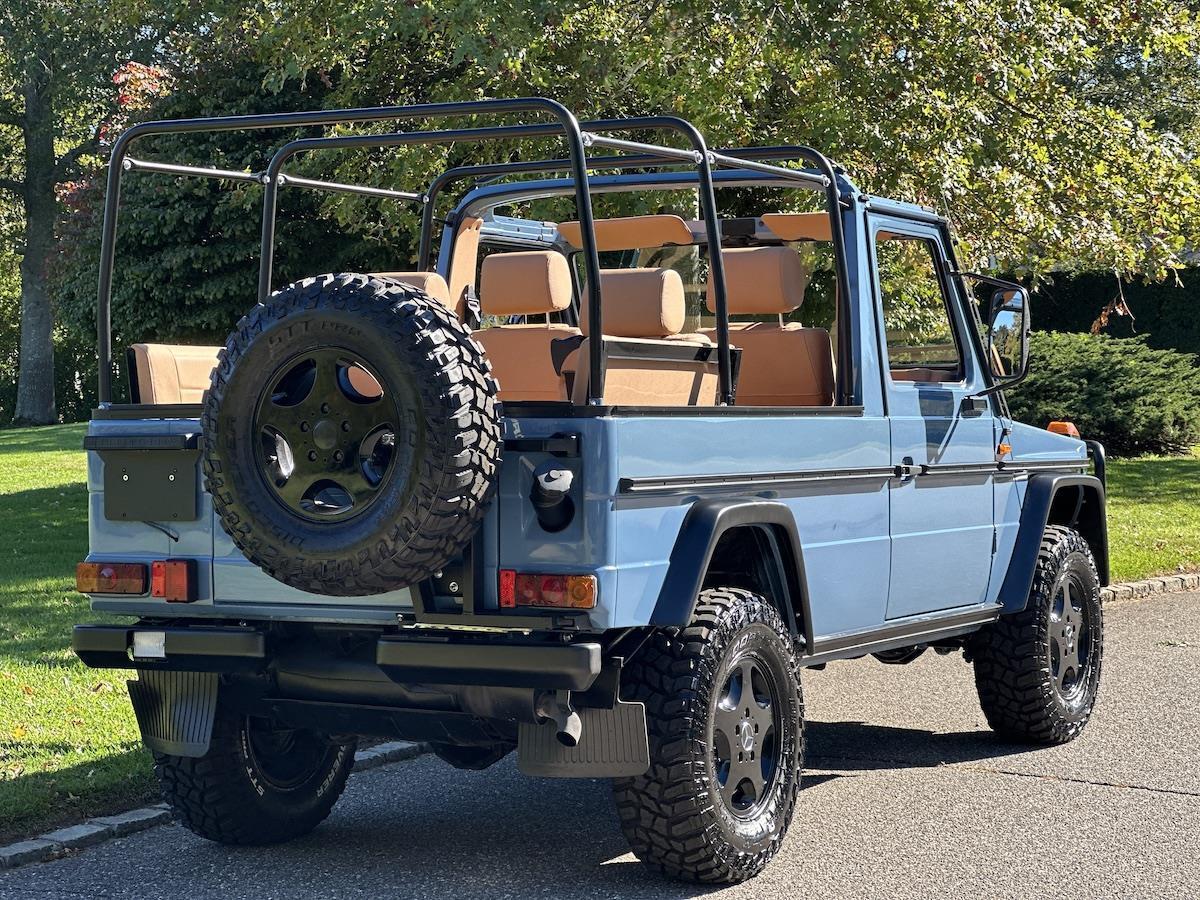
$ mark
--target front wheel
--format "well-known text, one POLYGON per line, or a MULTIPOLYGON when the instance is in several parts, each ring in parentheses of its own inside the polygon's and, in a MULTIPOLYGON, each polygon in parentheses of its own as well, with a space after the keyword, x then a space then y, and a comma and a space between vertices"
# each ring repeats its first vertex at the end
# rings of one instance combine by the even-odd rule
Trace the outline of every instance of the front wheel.
POLYGON ((164 797, 185 826, 198 835, 226 845, 265 845, 279 843, 306 834, 326 818, 345 787, 355 756, 355 742, 341 743, 315 731, 283 728, 266 719, 241 714, 218 705, 209 752, 199 758, 155 754, 155 769, 164 797))
POLYGON ((624 698, 646 704, 651 763, 646 775, 614 781, 614 794, 623 830, 636 857, 666 874, 691 881, 737 883, 758 874, 778 851, 794 813, 803 757, 803 704, 793 640, 776 609, 766 599, 741 589, 718 588, 702 591, 690 624, 680 631, 660 631, 622 674, 624 698))
POLYGON ((1092 714, 1098 693, 1103 652, 1103 617, 1097 568, 1089 545, 1077 531, 1063 526, 1047 526, 1041 545, 1028 603, 1024 611, 1007 616, 980 632, 973 643, 975 674, 980 703, 991 728, 1012 739, 1047 745, 1066 743, 1079 735, 1092 714))

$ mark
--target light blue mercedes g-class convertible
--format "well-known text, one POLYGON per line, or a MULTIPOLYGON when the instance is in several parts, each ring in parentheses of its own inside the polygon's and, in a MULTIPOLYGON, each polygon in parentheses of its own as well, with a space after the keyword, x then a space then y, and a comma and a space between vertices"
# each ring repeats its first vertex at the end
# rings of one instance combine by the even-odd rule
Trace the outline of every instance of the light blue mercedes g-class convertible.
POLYGON ((636 856, 671 876, 722 883, 756 875, 778 850, 795 811, 804 749, 803 670, 859 656, 902 665, 929 648, 971 660, 987 722, 1007 737, 1042 744, 1068 742, 1084 728, 1096 699, 1104 638, 1099 588, 1108 580, 1103 451, 1060 422, 1048 430, 1012 422, 1002 395, 1027 369, 1029 302, 1022 286, 959 270, 946 220, 930 209, 864 194, 819 152, 800 145, 713 150, 690 123, 669 115, 582 123, 554 100, 534 98, 143 123, 116 142, 109 170, 98 301, 101 400, 87 431, 90 549, 76 576, 94 609, 132 620, 76 628, 73 649, 89 666, 138 670, 129 692, 167 800, 195 833, 232 845, 283 841, 315 828, 343 790, 359 737, 411 738, 458 768, 483 769, 513 751, 527 775, 611 778, 621 824, 636 856), (122 177, 242 181, 264 197, 259 296, 221 348, 138 344, 115 366, 109 313, 122 177), (414 207, 422 225, 411 271, 322 274, 280 287, 271 280, 277 206, 282 188, 348 193, 414 207), (417 191, 325 181, 295 174, 297 154, 444 145, 451 168, 417 191), (154 156, 155 135, 287 128, 262 172, 177 165, 154 156), (114 403, 113 381, 128 372, 131 403, 114 403), (469 165, 463 147, 486 151, 469 165))

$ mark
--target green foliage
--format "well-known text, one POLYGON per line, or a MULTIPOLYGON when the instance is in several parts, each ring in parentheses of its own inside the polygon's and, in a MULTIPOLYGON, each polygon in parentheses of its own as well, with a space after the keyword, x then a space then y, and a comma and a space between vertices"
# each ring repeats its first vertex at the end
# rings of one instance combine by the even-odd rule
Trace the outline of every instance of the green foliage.
MULTIPOLYGON (((871 190, 926 202, 951 215, 963 240, 966 265, 1037 274, 1056 268, 1113 270, 1163 276, 1199 238, 1195 209, 1200 190, 1195 101, 1200 73, 1200 25, 1193 4, 1168 0, 1064 2, 1057 0, 812 0, 783 7, 768 0, 733 0, 717 4, 672 0, 647 7, 602 0, 569 3, 535 0, 488 4, 418 0, 400 7, 384 0, 353 0, 333 6, 313 0, 293 0, 225 25, 260 51, 276 82, 314 72, 341 72, 334 96, 350 103, 398 103, 535 94, 557 96, 584 117, 672 111, 694 119, 713 143, 808 143, 826 150, 871 190)), ((375 164, 413 186, 463 150, 398 152, 375 164)), ((346 156, 341 176, 360 176, 362 161, 346 156)), ((354 221, 355 199, 339 201, 342 221, 354 221)), ((409 227, 402 215, 379 226, 409 227)))
POLYGON ((1173 351, 1152 349, 1142 338, 1121 339, 1098 335, 1045 332, 1033 334, 1028 380, 1006 394, 1015 418, 1041 427, 1053 420, 1072 420, 1086 438, 1099 440, 1112 454, 1181 453, 1200 441, 1200 372, 1194 356, 1173 351))

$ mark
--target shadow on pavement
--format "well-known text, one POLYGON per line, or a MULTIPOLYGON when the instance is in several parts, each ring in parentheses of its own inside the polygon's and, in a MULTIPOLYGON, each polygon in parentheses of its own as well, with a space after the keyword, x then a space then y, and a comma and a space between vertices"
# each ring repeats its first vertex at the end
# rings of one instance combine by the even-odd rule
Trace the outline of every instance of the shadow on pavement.
MULTIPOLYGON (((807 725, 807 765, 813 768, 846 772, 926 767, 991 759, 1034 751, 1041 748, 1006 741, 989 731, 939 733, 926 730, 878 725, 852 721, 830 722, 810 721, 807 725)), ((815 777, 805 779, 805 787, 817 782, 815 777)))

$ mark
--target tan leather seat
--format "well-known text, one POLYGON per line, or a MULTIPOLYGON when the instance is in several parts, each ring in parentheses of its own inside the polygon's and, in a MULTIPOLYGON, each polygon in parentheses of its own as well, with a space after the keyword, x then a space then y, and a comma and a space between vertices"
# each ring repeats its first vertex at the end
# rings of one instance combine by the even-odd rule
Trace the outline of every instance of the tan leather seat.
POLYGON ((154 404, 192 404, 202 402, 205 390, 209 387, 211 374, 221 347, 138 343, 130 346, 132 400, 137 403, 154 404))
MULTIPOLYGON (((711 406, 717 403, 718 373, 715 348, 709 338, 700 334, 679 334, 685 320, 684 288, 678 273, 668 268, 652 269, 617 269, 601 271, 606 372, 603 402, 613 405, 666 406, 711 406)), ((586 403, 588 390, 588 362, 592 337, 588 336, 563 365, 564 374, 572 381, 572 401, 577 404, 586 403)), ((585 292, 583 318, 586 333, 588 299, 585 292)))
MULTIPOLYGON (((742 349, 735 402, 737 406, 829 406, 834 400, 834 366, 829 331, 819 328, 806 328, 797 323, 782 323, 782 316, 795 311, 803 302, 807 278, 797 253, 789 247, 750 247, 725 250, 724 257, 729 315, 772 314, 781 317, 779 322, 730 322, 730 344, 742 349)), ((705 329, 704 333, 715 339, 715 329, 705 329)), ((714 309, 712 295, 707 300, 710 311, 714 309)))
MULTIPOLYGON (((500 317, 541 315, 563 311, 571 305, 573 291, 568 261, 562 254, 551 250, 492 254, 484 259, 480 275, 480 302, 483 315, 500 317)), ((475 331, 472 336, 483 345, 499 384, 501 401, 564 401, 568 399, 564 382, 556 370, 551 353, 552 341, 579 335, 579 330, 569 325, 547 323, 543 324, 505 324, 475 331)))

